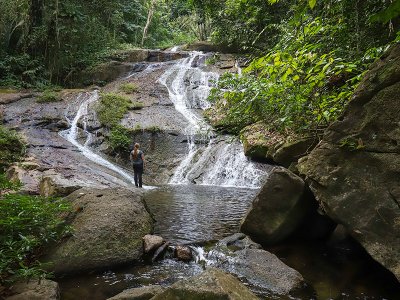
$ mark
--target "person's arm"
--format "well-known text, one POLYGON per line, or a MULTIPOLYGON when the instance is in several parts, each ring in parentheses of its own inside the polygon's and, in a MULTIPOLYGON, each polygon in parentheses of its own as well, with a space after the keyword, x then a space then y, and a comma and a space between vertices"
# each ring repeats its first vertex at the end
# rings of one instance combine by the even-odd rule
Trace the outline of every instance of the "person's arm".
POLYGON ((143 152, 141 156, 143 163, 143 169, 146 165, 145 159, 144 156, 143 152))
POLYGON ((129 158, 131 162, 133 157, 132 156, 132 152, 134 151, 131 151, 129 157, 129 158))

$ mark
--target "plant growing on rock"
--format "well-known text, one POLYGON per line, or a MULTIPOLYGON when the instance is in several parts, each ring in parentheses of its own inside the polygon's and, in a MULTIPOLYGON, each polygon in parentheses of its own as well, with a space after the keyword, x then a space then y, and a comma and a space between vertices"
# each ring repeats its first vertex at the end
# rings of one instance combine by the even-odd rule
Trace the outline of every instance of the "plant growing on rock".
POLYGON ((130 94, 134 93, 138 91, 138 86, 136 84, 132 83, 124 83, 120 85, 119 89, 125 93, 130 94))
POLYGON ((109 128, 118 125, 120 121, 132 106, 132 103, 128 97, 121 95, 113 93, 107 93, 101 95, 99 103, 96 108, 97 115, 101 124, 109 128))
POLYGON ((116 125, 116 126, 112 128, 108 137, 107 140, 110 146, 114 152, 123 151, 127 151, 127 150, 131 144, 132 140, 132 134, 133 130, 127 128, 121 125, 116 125))
POLYGON ((20 136, 18 136, 16 132, 8 129, 0 124, 0 172, 12 163, 20 160, 20 159, 25 153, 25 145, 20 136))
POLYGON ((36 101, 39 103, 45 103, 62 101, 62 98, 58 92, 51 90, 45 90, 37 99, 36 101))

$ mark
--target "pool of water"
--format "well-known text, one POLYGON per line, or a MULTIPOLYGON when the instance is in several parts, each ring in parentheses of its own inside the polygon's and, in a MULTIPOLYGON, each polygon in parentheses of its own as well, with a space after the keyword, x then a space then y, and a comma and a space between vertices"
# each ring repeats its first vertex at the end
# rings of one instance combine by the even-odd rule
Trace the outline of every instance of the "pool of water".
MULTIPOLYGON (((245 213, 257 191, 252 189, 240 189, 209 186, 182 185, 180 186, 165 186, 148 192, 145 198, 147 205, 155 220, 155 234, 162 236, 173 244, 202 244, 208 241, 215 241, 238 231, 240 220, 245 213)), ((380 300, 387 299, 394 300, 399 299, 400 291, 400 285, 393 275, 386 271, 375 262, 361 249, 328 247, 324 242, 304 242, 273 247, 267 250, 277 255, 281 260, 301 273, 314 293, 307 291, 299 294, 292 298, 275 298, 280 299, 374 299, 380 300)), ((202 272, 203 266, 194 262, 185 263, 168 258, 150 265, 145 263, 129 264, 116 269, 56 280, 60 283, 62 300, 82 299, 102 300, 113 296, 128 288, 144 286, 154 284, 169 285, 178 280, 198 274, 202 272)))

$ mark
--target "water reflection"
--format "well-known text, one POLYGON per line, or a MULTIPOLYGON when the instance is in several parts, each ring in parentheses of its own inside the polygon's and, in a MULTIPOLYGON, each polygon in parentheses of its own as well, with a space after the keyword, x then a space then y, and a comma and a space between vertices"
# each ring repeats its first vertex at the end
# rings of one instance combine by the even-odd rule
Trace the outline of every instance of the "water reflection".
POLYGON ((144 198, 148 207, 156 220, 155 229, 155 233, 174 243, 183 243, 214 240, 220 239, 230 234, 238 231, 239 223, 245 213, 257 191, 250 189, 227 188, 214 186, 178 185, 163 187, 152 192, 144 198))

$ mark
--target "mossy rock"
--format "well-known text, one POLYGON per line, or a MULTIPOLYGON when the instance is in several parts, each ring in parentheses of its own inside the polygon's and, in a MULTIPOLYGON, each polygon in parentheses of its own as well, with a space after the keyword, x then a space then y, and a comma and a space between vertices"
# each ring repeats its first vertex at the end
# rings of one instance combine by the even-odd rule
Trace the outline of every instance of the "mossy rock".
POLYGON ((198 275, 178 282, 174 284, 161 293, 152 298, 154 300, 185 300, 189 299, 194 300, 240 300, 244 299, 249 300, 254 300, 259 299, 252 292, 237 279, 233 276, 217 269, 209 269, 198 275))

